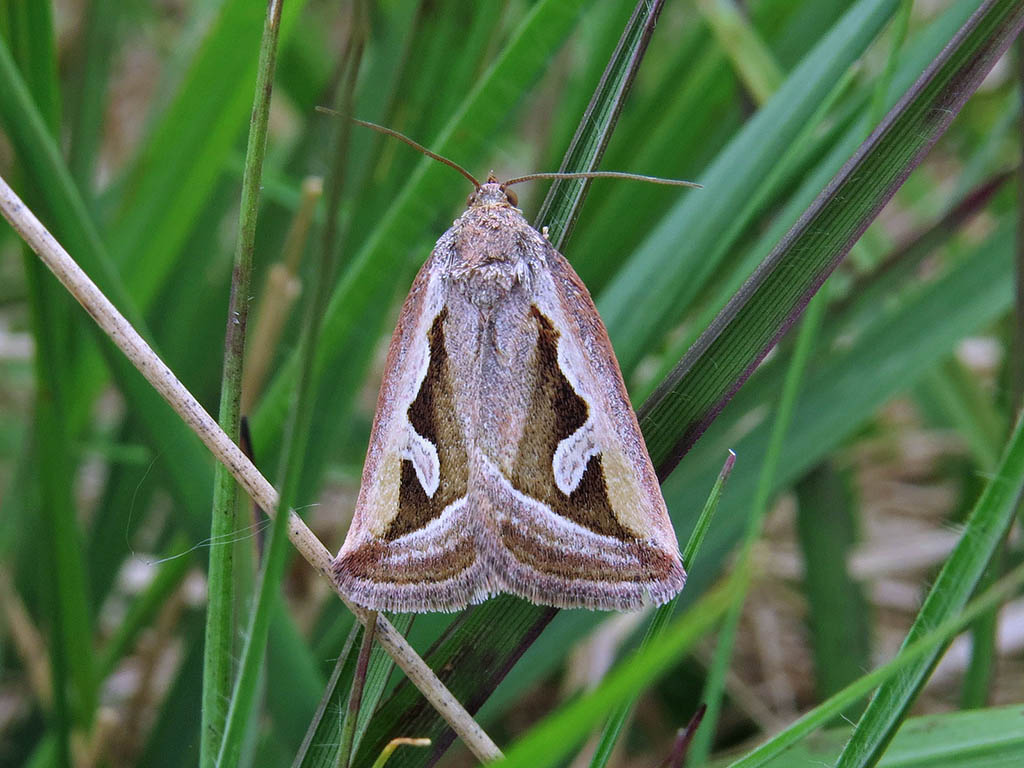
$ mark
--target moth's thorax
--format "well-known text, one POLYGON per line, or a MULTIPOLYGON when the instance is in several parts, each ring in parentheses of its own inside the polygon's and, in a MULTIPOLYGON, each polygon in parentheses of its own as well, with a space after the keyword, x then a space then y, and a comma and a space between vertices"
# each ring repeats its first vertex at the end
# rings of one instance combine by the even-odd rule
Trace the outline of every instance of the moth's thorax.
POLYGON ((445 238, 449 252, 448 275, 456 285, 480 302, 489 303, 501 295, 518 288, 530 289, 533 276, 545 263, 546 243, 541 235, 529 225, 518 208, 512 205, 497 183, 486 183, 470 196, 469 207, 455 222, 445 238))

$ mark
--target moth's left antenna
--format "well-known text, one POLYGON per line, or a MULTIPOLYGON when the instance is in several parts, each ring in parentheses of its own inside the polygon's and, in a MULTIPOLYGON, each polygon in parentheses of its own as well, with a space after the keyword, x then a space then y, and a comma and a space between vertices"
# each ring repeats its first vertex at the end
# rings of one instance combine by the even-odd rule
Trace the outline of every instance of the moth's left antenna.
POLYGON ((482 185, 463 167, 451 160, 432 151, 396 130, 375 123, 344 115, 338 111, 319 106, 315 109, 322 113, 342 117, 346 117, 354 123, 400 140, 427 156, 448 166, 459 172, 473 184, 476 189, 482 185))

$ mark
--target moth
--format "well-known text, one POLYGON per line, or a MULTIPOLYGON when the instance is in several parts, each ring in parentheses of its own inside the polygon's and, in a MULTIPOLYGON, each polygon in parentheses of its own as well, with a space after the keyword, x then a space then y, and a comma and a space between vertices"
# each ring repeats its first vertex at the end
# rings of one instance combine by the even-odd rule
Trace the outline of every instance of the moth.
POLYGON ((503 592, 555 607, 630 610, 667 601, 682 589, 686 576, 669 516, 604 325, 587 290, 566 259, 524 219, 509 185, 541 174, 501 183, 492 175, 482 184, 456 164, 438 157, 462 172, 476 185, 464 212, 440 238, 412 285, 392 337, 352 524, 333 566, 333 576, 354 602, 370 609, 402 612, 455 611, 503 592))

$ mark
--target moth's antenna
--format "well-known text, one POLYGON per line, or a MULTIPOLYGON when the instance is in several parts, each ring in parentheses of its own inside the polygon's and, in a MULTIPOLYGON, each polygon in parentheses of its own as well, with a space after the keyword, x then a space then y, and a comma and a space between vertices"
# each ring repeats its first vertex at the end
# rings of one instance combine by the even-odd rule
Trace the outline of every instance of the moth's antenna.
MULTIPOLYGON (((371 122, 348 116, 348 119, 356 124, 400 140, 427 156, 448 166, 459 172, 473 184, 476 189, 482 185, 464 168, 455 162, 432 151, 396 130, 371 122)), ((322 113, 342 117, 347 117, 338 111, 317 105, 316 110, 322 113)))
POLYGON ((689 187, 694 188, 703 188, 701 184, 682 180, 670 179, 625 172, 607 171, 593 171, 589 172, 556 172, 536 173, 515 178, 503 183, 502 188, 523 182, 538 179, 578 179, 611 178, 635 180, 665 185, 689 187))

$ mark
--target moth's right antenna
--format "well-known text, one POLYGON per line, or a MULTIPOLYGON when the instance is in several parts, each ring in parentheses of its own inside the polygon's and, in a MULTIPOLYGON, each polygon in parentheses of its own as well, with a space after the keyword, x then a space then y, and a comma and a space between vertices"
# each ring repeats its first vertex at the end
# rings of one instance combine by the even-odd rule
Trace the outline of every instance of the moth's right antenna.
POLYGON ((427 156, 444 164, 458 171, 473 184, 475 188, 479 189, 481 185, 467 170, 455 162, 432 151, 396 130, 374 123, 345 115, 335 110, 317 105, 316 110, 322 113, 347 118, 358 125, 372 129, 378 132, 400 140, 427 156))
POLYGON ((634 180, 665 185, 695 188, 704 188, 700 184, 693 182, 619 171, 588 171, 584 172, 546 172, 534 173, 512 179, 503 183, 502 187, 506 187, 527 181, 542 179, 591 179, 608 178, 634 180))

